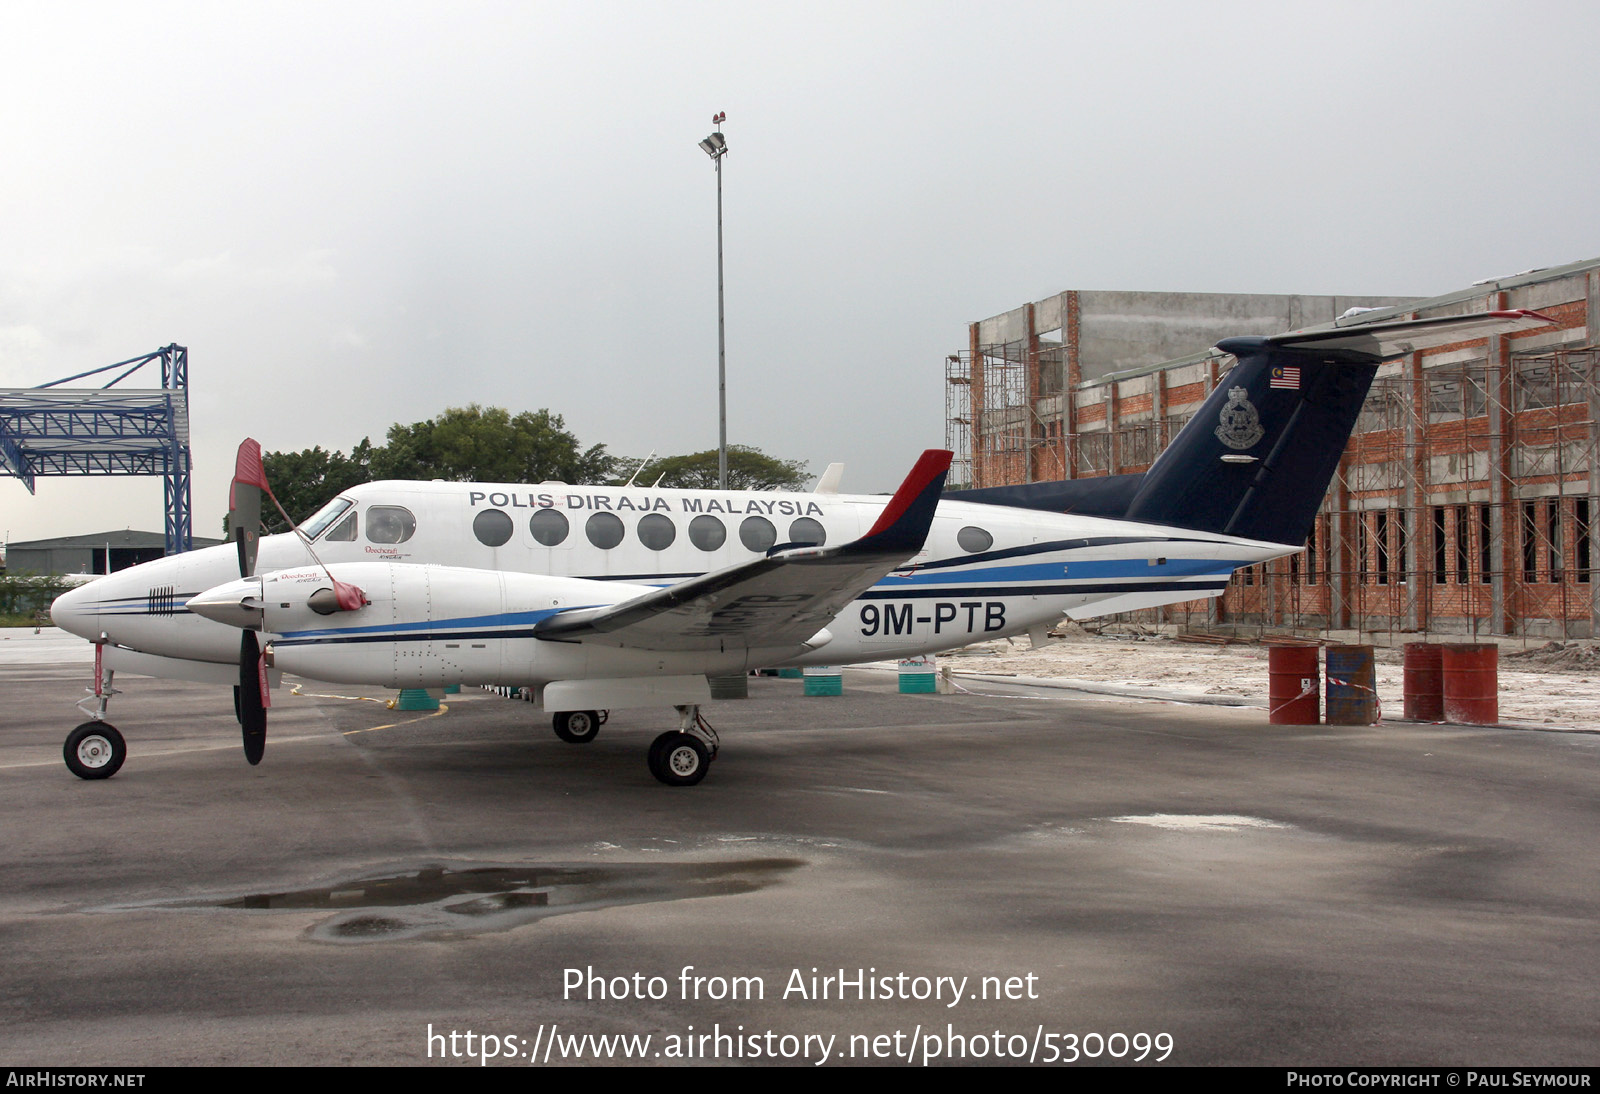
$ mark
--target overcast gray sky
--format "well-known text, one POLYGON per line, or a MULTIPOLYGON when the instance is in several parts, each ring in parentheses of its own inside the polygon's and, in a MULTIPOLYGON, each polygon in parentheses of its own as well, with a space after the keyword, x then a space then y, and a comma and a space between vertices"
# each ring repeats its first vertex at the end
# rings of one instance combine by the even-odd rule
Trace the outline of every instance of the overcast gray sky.
MULTIPOLYGON (((697 144, 721 109, 731 151, 724 165, 730 440, 810 463, 846 462, 846 490, 891 490, 922 448, 943 445, 943 357, 966 347, 966 323, 1067 288, 1431 295, 1523 269, 1600 256, 1594 57, 1600 4, 1395 3, 1376 4, 780 3, 0 3, 0 386, 30 386, 177 342, 190 348, 197 533, 219 535, 234 447, 249 434, 269 449, 338 448, 467 402, 560 412, 581 440, 633 455, 701 450, 716 445, 715 179, 697 144)), ((159 479, 40 479, 36 497, 0 478, 0 534, 17 540, 163 523, 159 479)))

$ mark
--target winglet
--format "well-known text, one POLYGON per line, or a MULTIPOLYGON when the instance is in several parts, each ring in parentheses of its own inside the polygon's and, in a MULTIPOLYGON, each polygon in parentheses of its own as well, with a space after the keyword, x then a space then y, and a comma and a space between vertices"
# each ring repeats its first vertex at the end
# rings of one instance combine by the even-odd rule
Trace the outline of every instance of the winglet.
POLYGON ((851 545, 852 551, 915 553, 921 549, 928 533, 953 455, 949 450, 926 450, 896 492, 866 535, 851 545))

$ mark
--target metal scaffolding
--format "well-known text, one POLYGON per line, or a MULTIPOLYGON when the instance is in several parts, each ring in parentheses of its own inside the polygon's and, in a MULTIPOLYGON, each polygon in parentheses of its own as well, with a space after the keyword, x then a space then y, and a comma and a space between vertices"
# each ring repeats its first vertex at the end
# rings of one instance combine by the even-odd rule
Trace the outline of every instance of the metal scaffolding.
MULTIPOLYGON (((1260 633, 1355 631, 1391 642, 1412 634, 1484 634, 1567 637, 1600 635, 1595 521, 1600 509, 1600 382, 1593 344, 1521 353, 1494 339, 1487 348, 1456 351, 1435 362, 1423 354, 1382 366, 1317 519, 1306 553, 1237 572, 1224 597, 1131 614, 1129 621, 1175 623, 1187 629, 1244 629, 1260 633)), ((1068 398, 1043 393, 1041 380, 1060 366, 1020 341, 946 358, 947 441, 968 470, 965 481, 979 487, 1144 470, 1224 374, 1232 359, 1207 353, 1158 369, 1078 385, 1068 398)))
POLYGON ((1595 347, 1582 346, 1418 369, 1410 360, 1380 373, 1319 515, 1306 556, 1282 560, 1238 574, 1223 605, 1226 618, 1266 628, 1354 630, 1395 641, 1402 635, 1439 633, 1567 638, 1600 634, 1594 535, 1600 398, 1595 347))
POLYGON ((31 494, 40 476, 159 475, 163 477, 165 506, 165 548, 168 555, 192 549, 191 457, 188 412, 187 348, 173 344, 144 355, 69 376, 34 388, 0 389, 0 472, 20 479, 31 494), (156 360, 161 364, 160 388, 118 387, 122 381, 156 360), (115 376, 99 388, 67 388, 60 385, 117 370, 115 376))

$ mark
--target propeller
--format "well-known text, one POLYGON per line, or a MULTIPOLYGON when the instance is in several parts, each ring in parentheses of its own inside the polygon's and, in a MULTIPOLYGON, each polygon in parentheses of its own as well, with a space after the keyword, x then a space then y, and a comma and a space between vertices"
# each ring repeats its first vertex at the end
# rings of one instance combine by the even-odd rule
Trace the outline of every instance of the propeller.
MULTIPOLYGON (((265 654, 258 634, 266 628, 262 580, 254 580, 260 535, 263 494, 299 535, 299 529, 275 498, 265 475, 259 442, 247 438, 239 447, 230 493, 228 526, 237 548, 240 581, 213 588, 188 601, 188 607, 198 614, 241 629, 238 684, 234 689, 236 714, 241 726, 245 756, 251 765, 259 764, 264 754, 267 709, 271 706, 265 654)), ((300 534, 307 551, 327 575, 332 587, 330 596, 320 600, 315 593, 311 607, 320 614, 359 610, 370 603, 360 587, 338 580, 316 555, 308 538, 300 534)))
MULTIPOLYGON (((260 447, 256 440, 247 438, 237 451, 235 476, 230 487, 230 506, 228 526, 236 544, 241 578, 254 577, 261 523, 262 494, 271 494, 264 472, 260 447)), ((241 634, 239 661, 239 683, 235 690, 237 716, 241 726, 245 757, 251 765, 259 764, 264 754, 266 731, 266 710, 270 705, 270 691, 266 685, 266 666, 256 629, 246 627, 241 634)))

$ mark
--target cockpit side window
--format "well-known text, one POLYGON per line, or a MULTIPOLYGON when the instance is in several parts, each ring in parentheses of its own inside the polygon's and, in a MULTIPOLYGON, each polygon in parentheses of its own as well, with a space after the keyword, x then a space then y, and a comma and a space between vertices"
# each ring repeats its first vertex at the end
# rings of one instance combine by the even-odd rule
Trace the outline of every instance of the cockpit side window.
POLYGON ((374 505, 367 510, 367 538, 371 543, 394 544, 406 542, 415 533, 416 523, 413 514, 402 506, 378 506, 374 505))
POLYGON ((351 512, 328 533, 325 542, 353 542, 357 539, 358 527, 358 517, 355 512, 351 512))
POLYGON ((315 539, 347 510, 354 504, 350 499, 341 497, 331 500, 300 526, 301 532, 309 539, 315 539))

